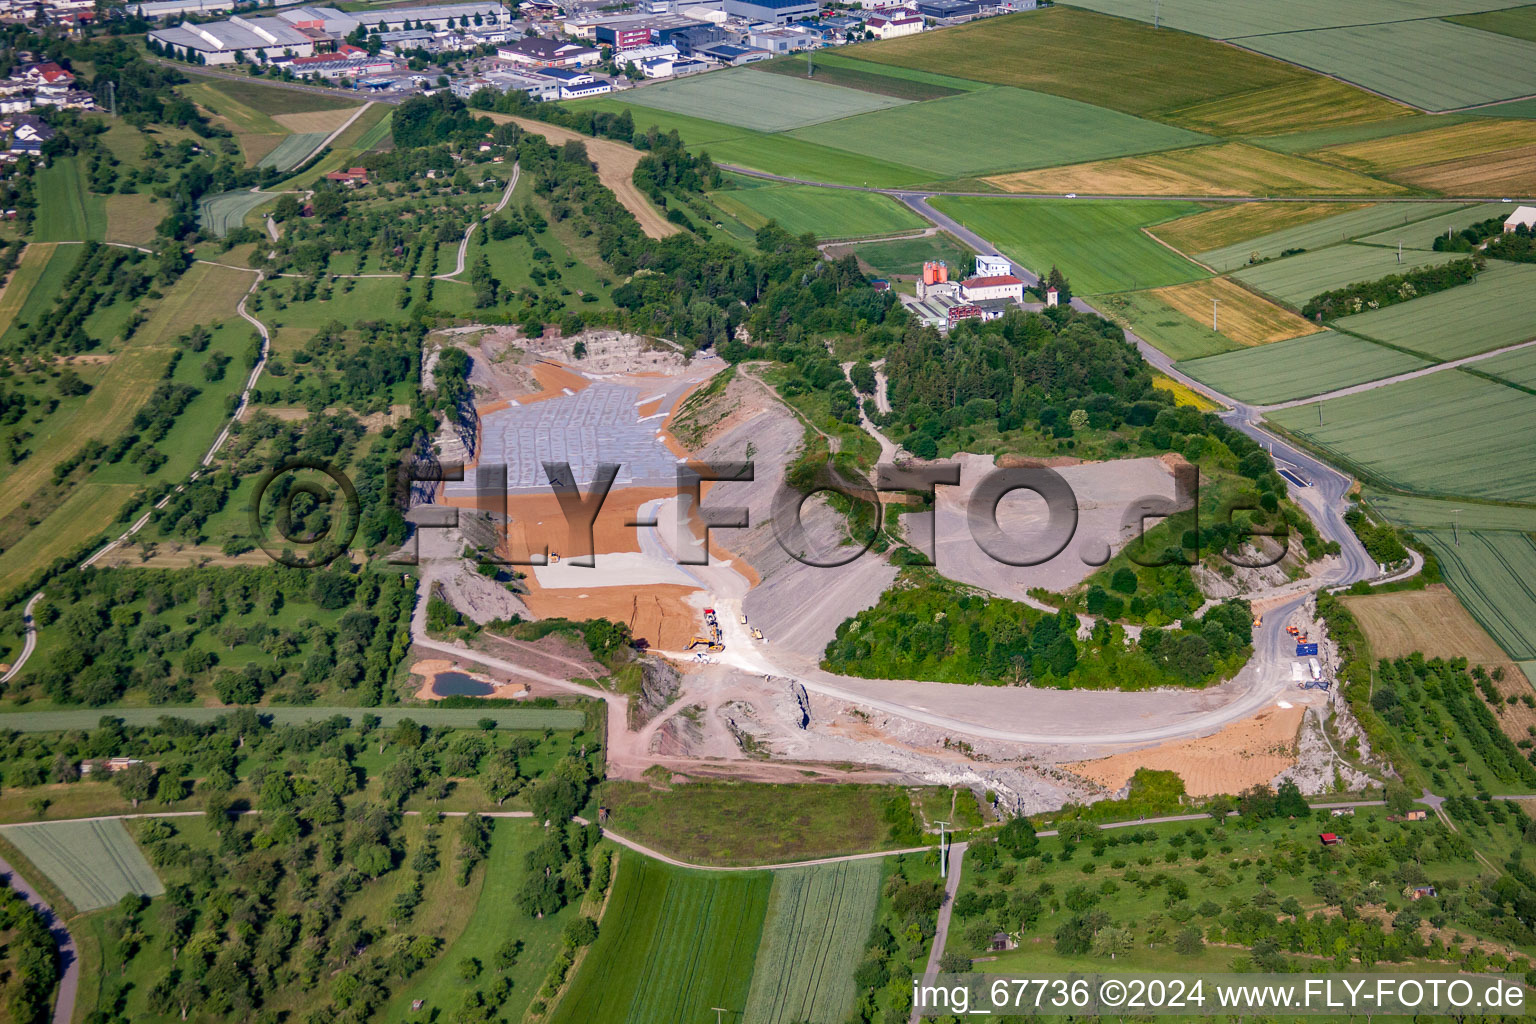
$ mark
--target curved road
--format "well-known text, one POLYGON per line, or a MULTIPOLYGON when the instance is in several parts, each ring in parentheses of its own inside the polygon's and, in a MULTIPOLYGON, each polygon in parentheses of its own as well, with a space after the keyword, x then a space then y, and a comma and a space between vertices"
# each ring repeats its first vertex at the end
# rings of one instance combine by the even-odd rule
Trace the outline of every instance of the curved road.
POLYGON ((17 891, 39 913, 57 943, 61 972, 52 1020, 53 1024, 71 1024, 78 995, 80 976, 80 961, 73 937, 59 916, 30 883, 5 860, 0 857, 0 874, 5 875, 11 888, 17 891))

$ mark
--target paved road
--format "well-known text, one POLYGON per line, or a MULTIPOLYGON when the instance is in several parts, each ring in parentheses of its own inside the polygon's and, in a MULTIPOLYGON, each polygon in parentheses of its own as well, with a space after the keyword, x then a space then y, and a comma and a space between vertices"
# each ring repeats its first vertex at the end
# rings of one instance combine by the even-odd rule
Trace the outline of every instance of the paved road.
POLYGON ((40 914, 58 944, 62 974, 59 983, 53 1016, 53 1024, 71 1024, 77 999, 80 976, 80 966, 78 952, 72 935, 53 909, 23 877, 4 859, 0 857, 0 873, 6 876, 11 887, 24 897, 40 914))
MULTIPOLYGON (((926 968, 925 975, 938 974, 939 963, 943 955, 955 900, 961 880, 964 854, 968 846, 967 842, 952 843, 949 851, 944 899, 938 914, 936 930, 926 968)), ((919 1006, 913 1005, 908 1024, 919 1024, 922 1014, 919 1006)))
POLYGON ((16 660, 0 679, 0 683, 7 682, 18 674, 36 649, 36 625, 33 613, 36 604, 44 596, 41 591, 31 596, 23 610, 24 646, 16 660))

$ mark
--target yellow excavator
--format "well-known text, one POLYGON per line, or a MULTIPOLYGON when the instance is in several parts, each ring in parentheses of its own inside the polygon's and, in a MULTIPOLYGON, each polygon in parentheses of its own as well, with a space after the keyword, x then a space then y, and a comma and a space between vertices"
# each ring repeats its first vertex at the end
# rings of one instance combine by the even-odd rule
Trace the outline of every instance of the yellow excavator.
POLYGON ((725 649, 724 644, 710 638, 705 637, 695 636, 685 648, 685 650, 692 650, 700 646, 705 646, 710 653, 720 653, 725 649))

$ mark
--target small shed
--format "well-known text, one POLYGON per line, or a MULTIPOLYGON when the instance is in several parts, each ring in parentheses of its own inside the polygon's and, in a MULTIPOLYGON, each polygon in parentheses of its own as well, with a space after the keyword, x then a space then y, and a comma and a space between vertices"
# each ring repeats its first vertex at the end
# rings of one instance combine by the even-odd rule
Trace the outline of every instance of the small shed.
POLYGON ((1432 885, 1420 885, 1413 888, 1411 896, 1412 901, 1418 901, 1425 898, 1435 898, 1438 894, 1436 888, 1432 885))
POLYGON ((1015 948, 1016 944, 1012 941, 1007 933, 999 932, 992 936, 989 946, 990 951, 997 952, 1006 951, 1015 948))
POLYGON ((1340 845, 1342 841, 1336 834, 1330 833, 1324 833, 1319 835, 1320 842, 1325 847, 1340 845))

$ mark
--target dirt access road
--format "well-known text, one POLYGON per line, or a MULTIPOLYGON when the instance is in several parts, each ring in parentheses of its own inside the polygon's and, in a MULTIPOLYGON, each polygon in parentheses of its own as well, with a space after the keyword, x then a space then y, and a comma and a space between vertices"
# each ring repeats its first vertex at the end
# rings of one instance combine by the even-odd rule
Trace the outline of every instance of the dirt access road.
POLYGON ((542 136, 554 146, 571 141, 581 142, 596 165, 600 181, 613 192, 620 203, 634 215, 647 235, 652 238, 663 238, 680 231, 679 227, 666 219, 633 182, 633 173, 643 154, 632 147, 616 141, 588 136, 570 129, 530 119, 488 112, 485 116, 498 123, 514 123, 528 132, 542 136))

